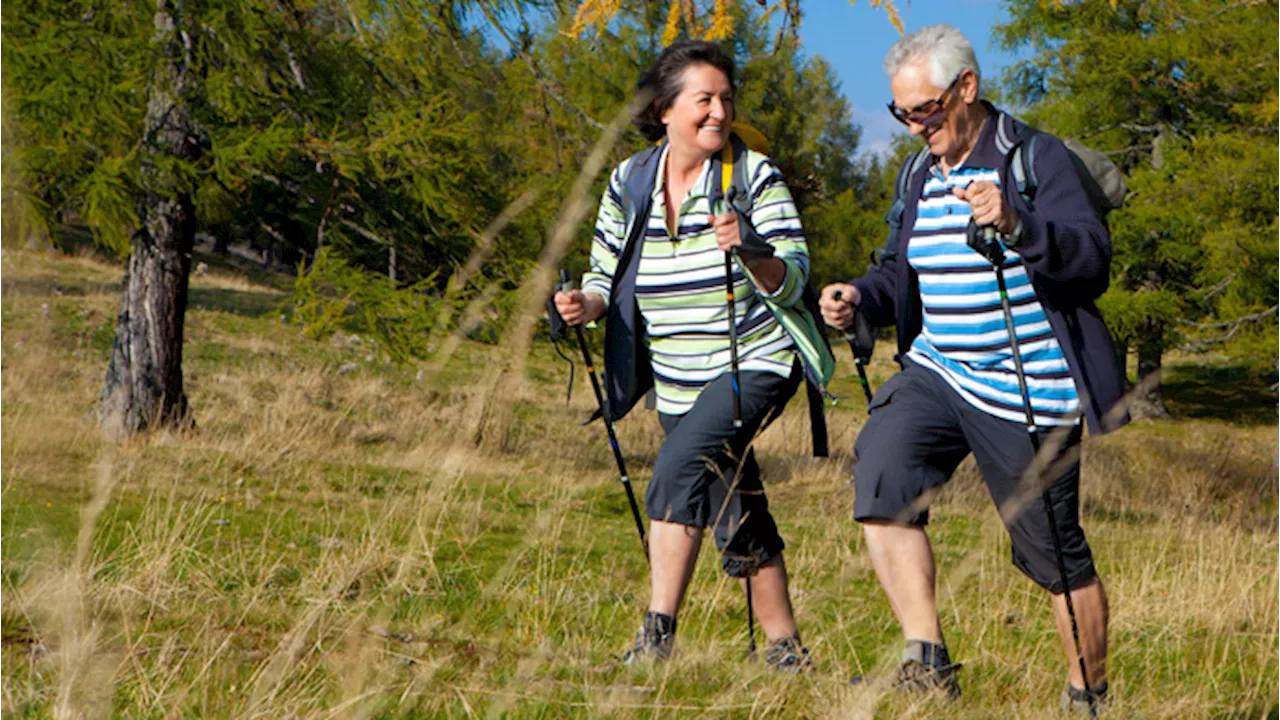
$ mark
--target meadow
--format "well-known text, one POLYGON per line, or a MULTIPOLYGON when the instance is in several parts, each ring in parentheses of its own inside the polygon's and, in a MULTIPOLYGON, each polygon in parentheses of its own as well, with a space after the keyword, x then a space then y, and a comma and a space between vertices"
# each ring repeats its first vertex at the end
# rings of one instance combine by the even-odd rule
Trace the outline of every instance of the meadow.
MULTIPOLYGON (((647 602, 647 570, 601 426, 578 427, 595 404, 582 373, 566 407, 567 367, 547 341, 536 341, 519 383, 496 385, 506 347, 465 340, 442 367, 388 365, 367 340, 345 334, 312 341, 287 321, 285 281, 219 264, 192 279, 184 369, 196 427, 115 443, 101 437, 92 414, 119 301, 121 267, 98 258, 6 249, 2 262, 0 458, 3 585, 3 716, 16 718, 299 718, 538 717, 1053 718, 1066 670, 1046 596, 1009 564, 1009 540, 970 460, 934 504, 931 534, 939 563, 939 595, 952 656, 963 663, 961 700, 898 696, 882 685, 850 687, 853 673, 885 673, 898 659, 901 640, 851 517, 850 448, 866 412, 843 347, 836 393, 846 398, 830 411, 832 458, 809 458, 807 415, 800 399, 756 444, 787 550, 797 616, 817 669, 801 676, 776 675, 748 656, 744 599, 724 577, 708 540, 681 617, 678 656, 668 664, 636 670, 620 666, 647 602)), ((1112 605, 1110 680, 1116 718, 1274 718, 1278 717, 1277 420, 1275 391, 1209 356, 1172 358, 1164 384, 1176 421, 1141 423, 1084 444, 1083 515, 1112 605)), ((639 410, 619 425, 620 441, 641 492, 662 435, 654 415, 639 410)), ((894 370, 886 343, 878 349, 870 378, 879 386, 894 370)))

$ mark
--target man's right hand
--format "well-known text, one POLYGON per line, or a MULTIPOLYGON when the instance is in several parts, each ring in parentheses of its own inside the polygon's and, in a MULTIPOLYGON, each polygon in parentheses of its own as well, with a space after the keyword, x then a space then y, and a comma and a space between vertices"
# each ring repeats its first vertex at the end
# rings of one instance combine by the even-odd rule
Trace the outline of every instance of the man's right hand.
POLYGON ((823 288, 819 302, 824 321, 831 326, 842 330, 850 328, 853 322, 855 307, 861 302, 860 293, 855 286, 845 283, 834 283, 823 288), (837 292, 841 297, 836 299, 837 292))
POLYGON ((554 301, 557 311, 568 325, 582 325, 597 319, 604 313, 605 305, 603 298, 595 293, 584 293, 580 290, 571 290, 567 291, 557 291, 554 296, 554 301))

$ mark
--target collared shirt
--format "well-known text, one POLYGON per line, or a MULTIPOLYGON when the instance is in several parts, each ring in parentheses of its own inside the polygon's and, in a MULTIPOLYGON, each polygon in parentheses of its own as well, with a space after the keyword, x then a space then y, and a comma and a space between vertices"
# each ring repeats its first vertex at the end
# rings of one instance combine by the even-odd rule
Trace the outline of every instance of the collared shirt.
MULTIPOLYGON (((653 191, 652 207, 639 257, 636 279, 636 298, 647 333, 659 412, 680 415, 691 409, 703 387, 730 369, 729 319, 725 289, 725 254, 719 249, 711 223, 712 164, 709 160, 680 206, 675 236, 668 231, 664 188, 667 158, 664 150, 653 191)), ((776 257, 784 261, 788 269, 782 285, 768 297, 781 305, 795 304, 803 291, 810 266, 798 212, 780 174, 764 155, 748 151, 745 160, 753 200, 751 218, 759 235, 774 246, 776 257)), ((786 376, 791 373, 795 357, 794 343, 776 320, 738 264, 733 264, 734 309, 740 370, 771 372, 786 376)), ((608 302, 611 279, 626 241, 626 219, 620 198, 630 159, 614 170, 600 204, 591 256, 592 269, 583 277, 583 290, 598 293, 608 302)))
MULTIPOLYGON (((907 260, 917 274, 923 310, 923 326, 906 356, 940 375, 964 400, 993 416, 1016 422, 1026 422, 994 268, 966 244, 966 231, 971 215, 969 205, 954 196, 954 189, 982 180, 1000 184, 998 169, 1004 160, 995 143, 996 122, 993 114, 981 132, 976 145, 966 160, 945 175, 936 156, 927 172, 907 250, 907 260)), ((1066 360, 1016 251, 1006 251, 1003 270, 1033 413, 1038 427, 1078 423, 1079 397, 1066 360)))

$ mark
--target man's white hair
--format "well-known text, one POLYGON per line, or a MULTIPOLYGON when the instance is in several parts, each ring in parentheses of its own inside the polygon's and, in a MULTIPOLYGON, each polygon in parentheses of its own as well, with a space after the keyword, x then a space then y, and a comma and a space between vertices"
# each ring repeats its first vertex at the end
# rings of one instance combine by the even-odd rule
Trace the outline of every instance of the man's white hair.
POLYGON ((971 42, 955 27, 943 23, 927 26, 900 39, 886 54, 883 64, 884 71, 891 79, 903 66, 923 61, 928 63, 932 83, 939 88, 946 88, 964 69, 970 69, 980 81, 981 71, 971 42))

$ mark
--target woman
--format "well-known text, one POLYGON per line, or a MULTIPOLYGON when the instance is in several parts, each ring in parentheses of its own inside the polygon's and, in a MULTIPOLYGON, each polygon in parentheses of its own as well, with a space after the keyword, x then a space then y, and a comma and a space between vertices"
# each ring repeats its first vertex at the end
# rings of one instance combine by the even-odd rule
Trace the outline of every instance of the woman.
POLYGON ((669 46, 639 81, 640 92, 653 94, 651 102, 633 119, 643 135, 661 145, 627 160, 614 170, 600 206, 592 251, 592 269, 584 276, 582 290, 557 292, 554 303, 567 324, 582 324, 610 314, 606 343, 631 342, 626 353, 605 353, 611 386, 639 375, 629 401, 611 402, 615 418, 630 408, 652 377, 665 436, 645 498, 650 531, 651 602, 627 662, 667 658, 671 653, 678 612, 699 552, 703 529, 712 524, 725 571, 745 585, 749 574, 755 613, 770 643, 764 658, 770 667, 797 672, 809 666, 790 605, 782 542, 770 512, 749 442, 789 401, 803 377, 794 343, 763 301, 763 296, 782 308, 799 304, 810 266, 798 213, 780 174, 764 156, 746 151, 744 160, 752 200, 751 225, 773 248, 773 257, 735 261, 733 275, 734 316, 738 337, 741 425, 735 428, 731 379, 729 318, 725 294, 725 253, 742 246, 737 217, 722 201, 712 163, 729 141, 734 112, 734 63, 724 51, 709 42, 689 41, 669 46), (622 197, 635 186, 630 171, 642 155, 656 162, 656 177, 642 206, 650 209, 635 252, 625 253, 628 231, 622 197), (630 333, 613 317, 637 310, 640 318, 630 333))

